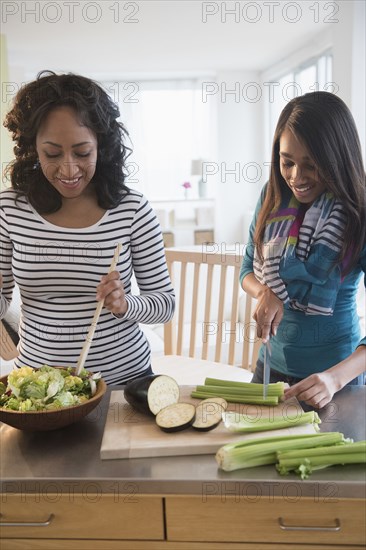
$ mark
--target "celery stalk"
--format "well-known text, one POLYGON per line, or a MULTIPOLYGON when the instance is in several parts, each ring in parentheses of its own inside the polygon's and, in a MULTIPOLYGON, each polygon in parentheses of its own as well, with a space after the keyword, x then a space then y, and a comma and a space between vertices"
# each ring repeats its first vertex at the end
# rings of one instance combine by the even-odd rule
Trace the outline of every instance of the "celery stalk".
POLYGON ((226 393, 211 391, 192 391, 191 397, 201 399, 205 399, 211 397, 223 397, 226 401, 236 403, 266 405, 278 405, 278 396, 267 396, 265 400, 261 397, 254 395, 246 395, 244 394, 240 396, 235 394, 227 395, 226 393))
POLYGON ((196 398, 221 397, 230 402, 253 404, 277 405, 280 399, 284 394, 284 383, 280 382, 268 385, 267 394, 267 398, 263 400, 263 384, 260 384, 217 379, 215 378, 205 378, 205 385, 198 385, 195 390, 191 395, 196 398))
POLYGON ((285 459, 300 458, 304 458, 323 455, 328 457, 330 456, 342 454, 351 454, 357 452, 365 452, 365 460, 366 458, 366 441, 352 442, 345 440, 345 444, 335 447, 330 448, 326 447, 324 448, 320 447, 307 449, 304 451, 293 450, 279 451, 277 454, 279 460, 285 459))
MULTIPOLYGON (((258 383, 244 382, 235 381, 229 380, 225 380, 207 377, 205 380, 205 386, 226 386, 232 388, 239 388, 246 389, 250 391, 253 389, 259 394, 263 391, 263 384, 258 383)), ((285 384, 282 382, 268 384, 268 391, 273 391, 273 394, 280 396, 284 394, 285 384)))
MULTIPOLYGON (((251 395, 262 396, 263 385, 260 383, 260 389, 256 388, 254 383, 252 387, 250 384, 248 388, 233 387, 222 385, 197 385, 196 390, 200 392, 214 392, 237 395, 251 395)), ((268 386, 267 394, 269 395, 278 397, 282 395, 282 391, 278 387, 268 386)))
POLYGON ((277 453, 278 463, 276 467, 281 475, 286 475, 291 471, 295 471, 302 479, 306 479, 311 474, 313 470, 327 467, 338 464, 345 464, 366 463, 366 440, 359 442, 349 442, 345 444, 334 447, 326 447, 312 448, 304 450, 291 450, 281 451, 277 453))
POLYGON ((240 442, 226 444, 219 449, 216 454, 216 461, 221 469, 228 471, 274 463, 277 461, 277 450, 305 449, 320 446, 342 445, 344 447, 343 443, 347 441, 342 433, 336 432, 327 432, 329 433, 305 434, 297 436, 272 436, 261 439, 247 439, 240 442))
POLYGON ((316 411, 303 412, 299 414, 292 415, 288 414, 282 416, 270 418, 252 417, 251 416, 229 411, 222 414, 225 426, 227 428, 231 431, 240 432, 255 432, 287 428, 300 425, 309 424, 313 424, 315 429, 320 429, 316 426, 321 423, 321 421, 316 411))

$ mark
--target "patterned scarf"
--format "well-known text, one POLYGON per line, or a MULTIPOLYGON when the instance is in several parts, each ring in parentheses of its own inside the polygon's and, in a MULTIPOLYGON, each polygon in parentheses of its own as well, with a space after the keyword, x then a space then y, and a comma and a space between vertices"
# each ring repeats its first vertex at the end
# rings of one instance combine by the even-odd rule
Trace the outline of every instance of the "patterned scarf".
POLYGON ((283 302, 286 308, 303 311, 306 315, 332 315, 339 287, 342 281, 341 265, 337 262, 345 229, 346 217, 341 204, 331 193, 322 193, 307 210, 294 196, 276 211, 271 213, 267 221, 264 236, 263 252, 264 260, 261 262, 256 249, 254 256, 254 272, 257 279, 263 284, 267 285, 283 302))

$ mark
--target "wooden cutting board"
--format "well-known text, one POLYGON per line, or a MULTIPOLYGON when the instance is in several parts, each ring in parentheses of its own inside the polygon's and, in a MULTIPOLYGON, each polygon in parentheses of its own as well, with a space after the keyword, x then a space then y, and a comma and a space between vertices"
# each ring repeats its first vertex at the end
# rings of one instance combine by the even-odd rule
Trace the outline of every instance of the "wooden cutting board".
MULTIPOLYGON (((263 432, 241 433, 235 433, 229 432, 223 423, 210 432, 198 432, 192 428, 177 433, 165 433, 155 424, 155 418, 137 412, 125 401, 123 391, 111 391, 109 407, 100 452, 101 459, 118 459, 150 457, 214 454, 224 444, 250 438, 262 438, 274 435, 288 435, 311 434, 316 433, 312 425, 307 425, 263 432)), ((230 403, 228 409, 240 413, 270 419, 279 416, 304 412, 296 398, 292 398, 274 407, 230 403)), ((186 386, 180 386, 180 402, 199 404, 201 400, 189 397, 194 387, 186 386)))

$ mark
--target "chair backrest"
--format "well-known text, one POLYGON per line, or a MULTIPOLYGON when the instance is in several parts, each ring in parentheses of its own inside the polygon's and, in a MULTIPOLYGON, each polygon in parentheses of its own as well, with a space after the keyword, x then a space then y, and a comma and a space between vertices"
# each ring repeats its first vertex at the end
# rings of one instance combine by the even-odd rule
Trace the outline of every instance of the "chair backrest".
POLYGON ((18 356, 18 352, 17 348, 13 342, 9 333, 4 323, 0 319, 0 341, 1 345, 0 350, 0 357, 5 360, 9 360, 13 359, 18 356))
POLYGON ((218 252, 206 251, 204 247, 200 251, 165 249, 167 264, 177 296, 177 307, 173 319, 164 326, 164 350, 166 355, 186 355, 197 358, 199 350, 201 359, 209 359, 209 348, 213 356, 212 360, 232 365, 236 364, 253 371, 261 340, 256 337, 255 324, 252 318, 255 301, 240 290, 239 279, 239 274, 243 256, 238 253, 218 252), (239 291, 245 296, 245 310, 244 319, 239 320, 239 291), (227 348, 227 356, 223 358, 223 348, 227 348), (185 334, 185 329, 189 334, 185 334))

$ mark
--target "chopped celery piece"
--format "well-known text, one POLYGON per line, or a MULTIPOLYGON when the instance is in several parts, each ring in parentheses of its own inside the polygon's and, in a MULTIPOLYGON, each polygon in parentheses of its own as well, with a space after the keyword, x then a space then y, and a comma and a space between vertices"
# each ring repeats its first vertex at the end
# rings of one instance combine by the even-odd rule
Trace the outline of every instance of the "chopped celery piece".
POLYGON ((245 415, 230 411, 223 413, 224 426, 231 431, 240 432, 255 432, 287 428, 300 425, 309 424, 313 424, 315 429, 319 430, 318 425, 321 421, 316 411, 312 411, 297 413, 292 415, 288 414, 276 417, 269 418, 263 418, 256 416, 245 415))
POLYGON ((274 463, 277 461, 277 451, 294 450, 312 448, 320 446, 327 446, 340 445, 344 448, 344 443, 352 440, 346 440, 343 434, 338 432, 327 432, 329 433, 306 434, 295 436, 274 436, 261 439, 247 439, 240 442, 226 444, 219 449, 216 454, 216 460, 220 468, 226 471, 231 471, 239 469, 274 463))

